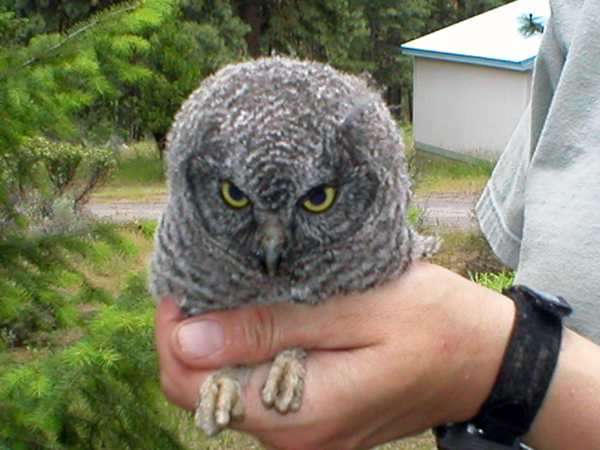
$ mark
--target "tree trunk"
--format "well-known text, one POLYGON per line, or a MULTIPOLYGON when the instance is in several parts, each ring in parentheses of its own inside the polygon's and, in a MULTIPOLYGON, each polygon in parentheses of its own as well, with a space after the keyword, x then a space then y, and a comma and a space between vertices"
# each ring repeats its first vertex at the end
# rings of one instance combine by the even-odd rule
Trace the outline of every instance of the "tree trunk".
POLYGON ((245 36, 249 53, 253 58, 257 58, 261 56, 261 48, 260 44, 262 20, 262 10, 260 1, 255 0, 243 1, 239 6, 240 15, 244 21, 250 25, 251 31, 245 36))

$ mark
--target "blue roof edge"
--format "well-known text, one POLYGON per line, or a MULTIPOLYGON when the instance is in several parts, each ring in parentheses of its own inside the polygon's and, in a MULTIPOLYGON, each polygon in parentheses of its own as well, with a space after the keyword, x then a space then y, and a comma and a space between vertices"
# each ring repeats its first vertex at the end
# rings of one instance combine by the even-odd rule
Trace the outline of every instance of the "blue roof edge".
POLYGON ((519 71, 533 71, 535 56, 519 62, 502 60, 480 57, 448 53, 430 51, 411 48, 401 46, 403 55, 412 56, 447 61, 451 62, 466 63, 491 67, 519 71))

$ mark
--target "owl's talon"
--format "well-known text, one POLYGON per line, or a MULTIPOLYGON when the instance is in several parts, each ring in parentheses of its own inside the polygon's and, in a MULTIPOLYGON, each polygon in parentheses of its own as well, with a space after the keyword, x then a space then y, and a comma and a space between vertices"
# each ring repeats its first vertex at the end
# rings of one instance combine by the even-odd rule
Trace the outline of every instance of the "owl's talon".
POLYGON ((302 349, 294 348, 285 351, 279 354, 274 361, 270 369, 267 380, 261 394, 263 403, 267 408, 274 408, 279 412, 283 414, 298 411, 301 405, 304 383, 305 363, 306 351, 302 349))
POLYGON ((215 436, 224 428, 230 425, 232 421, 239 421, 243 420, 244 414, 244 407, 241 401, 241 381, 238 371, 231 369, 226 369, 211 376, 204 382, 200 390, 200 396, 195 415, 195 425, 203 431, 208 436, 215 436))
POLYGON ((244 407, 242 402, 238 399, 231 411, 231 421, 237 422, 241 422, 244 418, 245 412, 244 407))

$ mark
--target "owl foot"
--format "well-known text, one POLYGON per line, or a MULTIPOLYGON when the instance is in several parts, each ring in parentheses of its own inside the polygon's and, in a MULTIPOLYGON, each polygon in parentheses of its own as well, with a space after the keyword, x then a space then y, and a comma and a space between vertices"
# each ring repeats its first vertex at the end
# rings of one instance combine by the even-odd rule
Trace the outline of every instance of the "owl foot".
MULTIPOLYGON (((242 391, 248 379, 251 369, 246 367, 224 369, 210 376, 203 384, 200 390, 200 396, 195 414, 195 425, 199 428, 208 436, 215 436, 234 421, 243 421, 245 411, 242 401, 242 391)), ((275 408, 278 412, 283 414, 299 410, 303 393, 306 351, 303 349, 295 348, 281 352, 275 359, 270 368, 266 383, 262 390, 262 400, 264 405, 269 408, 275 408)))
POLYGON ((293 348, 284 351, 277 355, 270 369, 267 380, 262 390, 262 400, 264 405, 269 408, 274 408, 279 412, 283 414, 298 411, 301 405, 304 383, 306 350, 298 348, 293 348))
POLYGON ((242 388, 248 376, 249 370, 245 368, 226 368, 208 378, 203 384, 200 390, 200 396, 195 415, 195 425, 199 428, 208 436, 215 436, 224 428, 228 426, 233 421, 241 421, 244 416, 244 407, 242 401, 242 388))

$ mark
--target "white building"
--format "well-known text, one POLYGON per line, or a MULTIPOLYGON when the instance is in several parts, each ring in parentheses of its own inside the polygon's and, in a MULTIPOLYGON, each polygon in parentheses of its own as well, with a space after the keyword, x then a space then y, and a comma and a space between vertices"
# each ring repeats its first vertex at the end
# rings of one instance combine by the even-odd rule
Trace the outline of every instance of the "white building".
POLYGON ((415 146, 421 150, 465 160, 482 159, 495 161, 508 141, 530 98, 533 63, 541 42, 541 33, 526 37, 518 30, 523 23, 522 18, 531 15, 545 24, 550 14, 549 0, 518 0, 404 44, 402 50, 404 54, 414 56, 413 122, 415 146))

